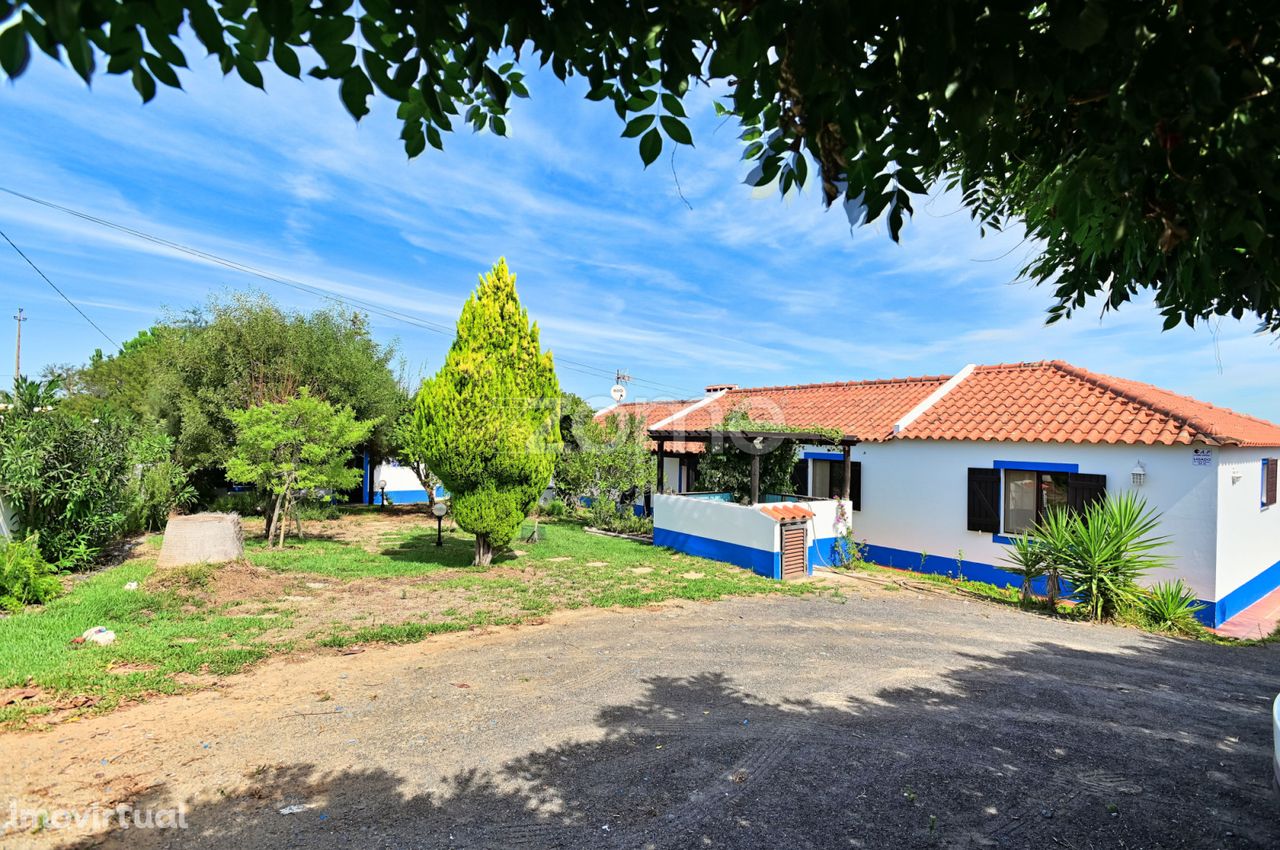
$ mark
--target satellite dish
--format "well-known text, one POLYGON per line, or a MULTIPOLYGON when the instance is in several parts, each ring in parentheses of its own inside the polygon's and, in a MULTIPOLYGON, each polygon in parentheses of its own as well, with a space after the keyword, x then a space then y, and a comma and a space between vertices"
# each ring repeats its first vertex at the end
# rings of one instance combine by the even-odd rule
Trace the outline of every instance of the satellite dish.
POLYGON ((615 384, 610 391, 610 395, 615 402, 621 402, 626 396, 626 388, 621 384, 615 384))

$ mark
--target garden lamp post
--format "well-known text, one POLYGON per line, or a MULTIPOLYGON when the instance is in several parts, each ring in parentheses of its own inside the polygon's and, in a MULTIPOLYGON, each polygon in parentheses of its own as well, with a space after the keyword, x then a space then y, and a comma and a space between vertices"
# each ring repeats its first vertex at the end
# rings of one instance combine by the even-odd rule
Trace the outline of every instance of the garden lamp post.
POLYGON ((436 547, 442 547, 442 522, 443 518, 449 509, 445 503, 437 501, 432 506, 432 511, 437 520, 437 540, 436 547))
POLYGON ((386 489, 387 483, 385 479, 381 479, 378 485, 381 495, 380 507, 385 509, 386 503, 386 489))

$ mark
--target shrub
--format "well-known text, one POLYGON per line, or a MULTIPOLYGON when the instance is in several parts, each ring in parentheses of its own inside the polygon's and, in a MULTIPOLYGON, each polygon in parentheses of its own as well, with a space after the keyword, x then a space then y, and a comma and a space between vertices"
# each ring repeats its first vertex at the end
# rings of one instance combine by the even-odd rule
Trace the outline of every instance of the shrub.
POLYGON ((652 518, 636 516, 629 505, 620 506, 606 499, 595 499, 587 511, 588 525, 599 529, 624 534, 643 534, 652 533, 652 518))
POLYGON ((25 416, 7 415, 0 427, 0 493, 14 513, 24 533, 38 535, 38 546, 45 559, 67 569, 92 563, 103 547, 120 536, 128 528, 131 489, 137 468, 133 458, 134 428, 128 420, 110 414, 90 420, 57 409, 25 416))
MULTIPOLYGON (((1032 604, 1032 582, 1047 576, 1050 568, 1048 561, 1048 549, 1036 538, 1025 532, 1014 537, 1005 558, 1010 572, 1014 572, 1023 578, 1023 586, 1021 596, 1021 602, 1024 606, 1032 604)), ((1055 595, 1051 585, 1050 594, 1055 595)))
POLYGON ((1138 597, 1137 609, 1145 626, 1153 630, 1188 635, 1196 635, 1203 629, 1195 614, 1207 606, 1199 602, 1193 591, 1180 578, 1170 582, 1160 582, 1153 585, 1138 597))
MULTIPOLYGON (((298 519, 309 521, 323 521, 340 519, 342 513, 338 506, 329 498, 314 498, 300 501, 294 512, 298 519)), ((386 504, 391 504, 389 499, 386 504)))
POLYGON ((253 491, 229 492, 218 496, 207 506, 210 511, 225 513, 236 513, 243 517, 263 515, 264 497, 253 491))
POLYGON ((24 605, 44 603, 61 593, 61 584, 57 577, 57 569, 45 561, 40 552, 37 535, 32 535, 24 540, 5 543, 0 551, 0 608, 12 611, 20 610, 24 605))
POLYGON ((1072 593, 1089 619, 1098 620, 1112 617, 1121 610, 1135 606, 1144 594, 1137 581, 1152 570, 1166 566, 1166 560, 1154 552, 1168 541, 1154 534, 1160 518, 1131 492, 1097 501, 1081 512, 1052 511, 1029 532, 1045 548, 1047 567, 1059 569, 1061 577, 1073 585, 1072 593))
POLYGON ((173 440, 162 434, 142 434, 135 439, 131 448, 137 471, 130 488, 130 506, 126 523, 129 531, 157 531, 162 529, 171 513, 178 509, 190 506, 196 499, 196 491, 189 481, 187 470, 172 460, 173 440))
POLYGON ((562 500, 557 498, 552 500, 543 511, 546 516, 557 519, 563 518, 569 514, 569 506, 562 500))

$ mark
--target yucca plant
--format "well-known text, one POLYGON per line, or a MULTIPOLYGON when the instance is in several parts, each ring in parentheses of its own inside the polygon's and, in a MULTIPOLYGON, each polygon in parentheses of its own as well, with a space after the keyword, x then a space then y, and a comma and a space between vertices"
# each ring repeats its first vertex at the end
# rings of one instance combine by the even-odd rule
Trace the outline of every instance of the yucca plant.
POLYGON ((1060 531, 1066 537, 1064 551, 1051 551, 1050 557, 1060 562, 1063 577, 1073 585, 1073 594, 1091 619, 1095 621, 1113 617, 1120 609, 1138 604, 1143 592, 1137 582, 1150 571, 1167 565, 1166 559, 1154 552, 1167 543, 1167 538, 1155 534, 1159 521, 1159 515, 1147 508, 1145 501, 1129 492, 1093 503, 1083 513, 1072 513, 1064 520, 1055 518, 1054 523, 1066 523, 1060 531))
POLYGON ((1151 586, 1139 599, 1138 610, 1148 627, 1154 630, 1189 635, 1197 634, 1203 628, 1195 615, 1206 606, 1198 600, 1193 591, 1180 578, 1170 582, 1160 582, 1151 586))
POLYGON ((1032 585, 1034 580, 1046 576, 1048 571, 1048 551, 1040 541, 1026 532, 1013 536, 1010 549, 1003 559, 1010 565, 1010 570, 1021 576, 1021 604, 1025 607, 1030 605, 1032 600, 1032 585))

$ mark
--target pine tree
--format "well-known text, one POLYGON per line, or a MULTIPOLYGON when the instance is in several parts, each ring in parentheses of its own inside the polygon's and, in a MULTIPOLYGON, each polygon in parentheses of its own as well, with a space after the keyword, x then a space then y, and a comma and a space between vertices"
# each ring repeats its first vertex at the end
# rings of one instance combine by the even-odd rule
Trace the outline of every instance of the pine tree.
POLYGON ((462 309, 454 341, 439 372, 422 386, 415 401, 414 426, 418 452, 450 493, 453 516, 460 528, 475 535, 475 565, 489 565, 495 547, 509 543, 550 481, 556 454, 560 447, 560 392, 551 353, 540 350, 538 325, 529 323, 527 312, 520 306, 513 277, 502 258, 481 281, 462 309))

